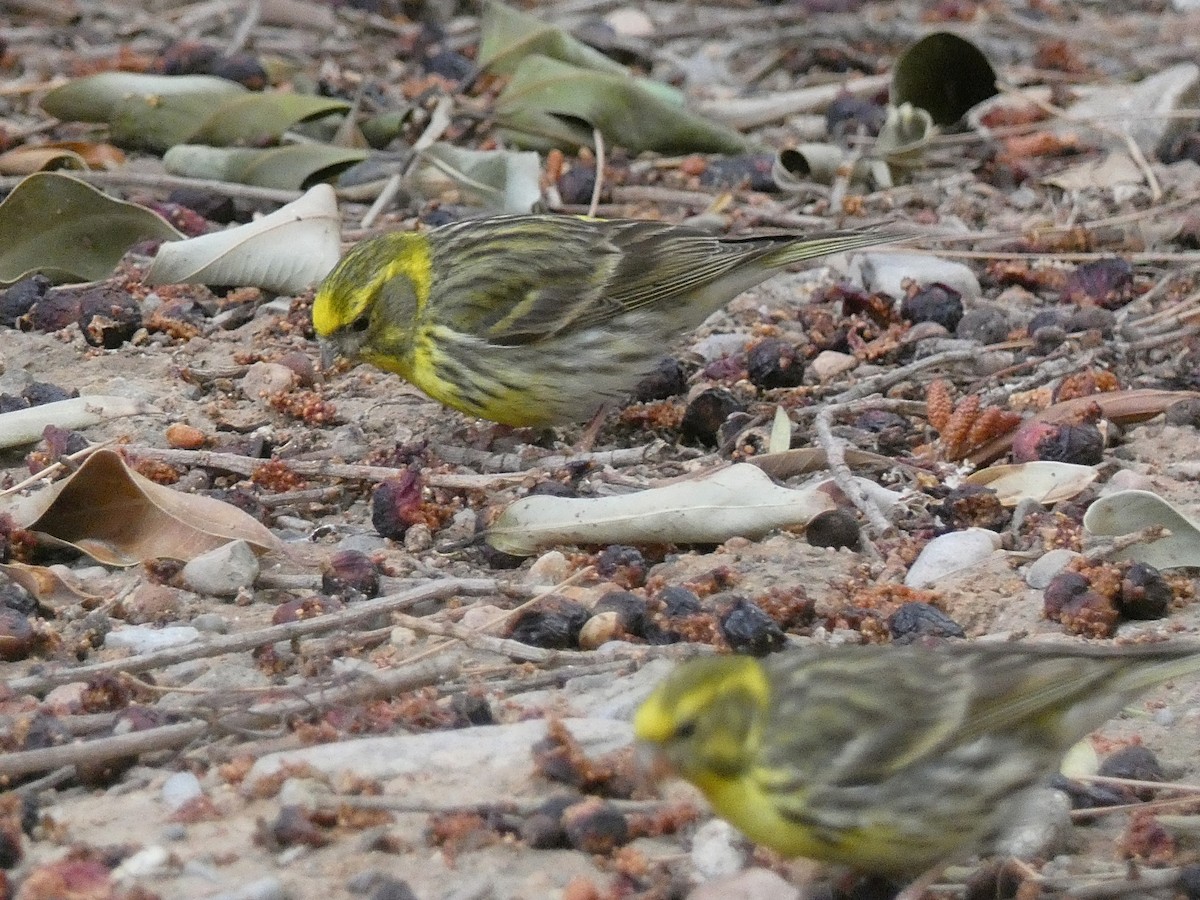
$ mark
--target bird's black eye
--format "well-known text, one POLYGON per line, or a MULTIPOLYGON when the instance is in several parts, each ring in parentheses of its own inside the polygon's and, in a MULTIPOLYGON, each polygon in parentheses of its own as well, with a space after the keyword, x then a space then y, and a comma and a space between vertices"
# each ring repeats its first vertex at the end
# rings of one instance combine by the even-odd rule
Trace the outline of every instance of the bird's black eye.
POLYGON ((695 720, 689 720, 680 723, 675 730, 674 738, 680 740, 687 740, 693 737, 696 733, 697 725, 695 720))
POLYGON ((351 331, 358 333, 364 332, 368 329, 370 322, 369 313, 364 313, 354 320, 349 326, 351 331))

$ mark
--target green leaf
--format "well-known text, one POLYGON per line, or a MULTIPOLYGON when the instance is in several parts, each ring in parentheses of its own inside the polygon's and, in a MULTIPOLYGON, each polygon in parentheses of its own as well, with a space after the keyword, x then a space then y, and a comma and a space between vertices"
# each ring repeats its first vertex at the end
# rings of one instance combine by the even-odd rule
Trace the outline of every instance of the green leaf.
POLYGON ((246 88, 235 82, 212 76, 195 75, 183 76, 153 75, 123 72, 107 72, 74 80, 49 92, 42 101, 42 107, 49 114, 67 121, 111 122, 122 104, 134 97, 148 98, 152 101, 163 97, 184 94, 211 97, 247 93, 246 88))
POLYGON ((514 142, 536 149, 592 145, 592 127, 598 129, 606 139, 633 152, 652 150, 665 153, 711 152, 716 153, 737 153, 749 150, 750 142, 737 132, 707 120, 664 98, 660 84, 626 76, 594 72, 542 56, 531 56, 522 61, 509 84, 497 98, 496 120, 514 142))
POLYGON ((104 122, 110 124, 112 140, 120 145, 160 152, 181 143, 206 143, 216 145, 251 144, 277 140, 282 133, 299 122, 349 109, 349 104, 341 100, 289 93, 251 93, 232 81, 205 76, 153 76, 128 73, 108 73, 74 81, 50 93, 42 104, 49 113, 63 119, 104 122))
POLYGON ((291 190, 305 189, 318 182, 334 178, 342 171, 367 158, 369 151, 318 144, 302 144, 260 149, 215 147, 193 144, 182 144, 171 148, 164 155, 164 164, 168 172, 179 175, 291 190))
POLYGON ((437 175, 447 179, 491 209, 507 213, 529 213, 540 198, 540 159, 537 153, 499 150, 483 151, 462 149, 446 143, 436 143, 422 152, 420 162, 411 176, 414 188, 424 196, 435 196, 437 175))
POLYGON ((310 95, 283 93, 257 93, 225 101, 188 139, 192 142, 223 146, 260 141, 264 138, 273 140, 294 124, 333 113, 346 111, 351 107, 347 101, 310 95))
POLYGON ((578 67, 618 75, 628 75, 626 68, 596 50, 582 43, 557 27, 547 24, 537 17, 493 0, 486 4, 481 17, 481 36, 478 57, 479 67, 495 74, 512 74, 523 60, 533 54, 562 61, 578 67))
POLYGON ((175 240, 183 237, 164 220, 147 209, 111 198, 80 180, 56 173, 38 173, 23 179, 0 205, 0 284, 9 284, 39 271, 55 282, 90 281, 107 277, 130 247, 141 240, 152 238, 175 240))

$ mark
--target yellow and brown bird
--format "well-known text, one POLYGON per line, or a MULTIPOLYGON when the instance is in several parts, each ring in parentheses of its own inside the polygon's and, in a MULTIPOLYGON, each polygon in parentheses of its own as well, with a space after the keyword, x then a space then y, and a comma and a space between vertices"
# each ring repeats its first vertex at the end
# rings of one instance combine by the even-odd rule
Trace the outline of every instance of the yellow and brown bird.
POLYGON ((327 348, 396 373, 438 401, 469 414, 510 426, 536 426, 586 420, 606 403, 628 394, 668 351, 674 341, 745 290, 800 260, 900 240, 902 235, 871 230, 747 237, 718 237, 693 228, 648 221, 599 219, 552 215, 513 215, 466 220, 421 233, 390 233, 364 241, 351 250, 319 287, 313 307, 313 327, 327 348))

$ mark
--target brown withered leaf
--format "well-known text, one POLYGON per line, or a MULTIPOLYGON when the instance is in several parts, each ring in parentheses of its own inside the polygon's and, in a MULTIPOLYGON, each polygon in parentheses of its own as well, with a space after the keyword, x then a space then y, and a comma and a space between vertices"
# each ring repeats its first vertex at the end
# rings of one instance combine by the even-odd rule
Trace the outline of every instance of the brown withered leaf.
POLYGON ((83 601, 95 601, 101 598, 82 589, 75 581, 48 567, 15 562, 0 565, 0 572, 27 591, 37 602, 51 610, 73 605, 83 601))
POLYGON ((259 552, 281 549, 281 543, 263 525, 234 506, 213 498, 179 492, 152 482, 129 468, 118 453, 104 448, 92 454, 74 474, 9 510, 17 523, 49 543, 70 546, 107 565, 126 566, 161 557, 188 560, 233 540, 245 540, 259 552))

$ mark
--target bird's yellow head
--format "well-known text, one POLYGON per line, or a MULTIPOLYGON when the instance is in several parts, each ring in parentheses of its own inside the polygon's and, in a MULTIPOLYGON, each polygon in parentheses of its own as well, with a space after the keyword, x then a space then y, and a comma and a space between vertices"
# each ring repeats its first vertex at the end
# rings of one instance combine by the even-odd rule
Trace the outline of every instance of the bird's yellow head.
POLYGON ((757 660, 743 656, 726 656, 692 660, 682 665, 663 681, 637 711, 633 722, 636 738, 657 750, 678 774, 701 785, 709 779, 738 777, 752 764, 761 737, 770 698, 770 688, 764 670, 757 660))
POLYGON ((316 293, 312 314, 314 329, 326 350, 352 358, 360 356, 384 368, 394 369, 388 359, 411 333, 416 319, 428 298, 432 280, 432 260, 428 238, 417 233, 390 233, 360 243, 345 256, 325 279, 316 293))

